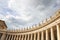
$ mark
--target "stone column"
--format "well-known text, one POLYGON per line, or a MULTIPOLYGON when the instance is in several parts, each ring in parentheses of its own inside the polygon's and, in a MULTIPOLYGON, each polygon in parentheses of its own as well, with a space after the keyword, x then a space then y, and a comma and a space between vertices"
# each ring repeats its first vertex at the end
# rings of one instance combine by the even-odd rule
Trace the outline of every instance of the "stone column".
POLYGON ((16 39, 16 34, 14 37, 14 40, 16 39))
POLYGON ((8 40, 8 34, 6 37, 6 40, 8 40))
POLYGON ((12 40, 14 40, 13 36, 15 35, 12 35, 12 40))
POLYGON ((21 39, 21 34, 19 37, 19 40, 21 39))
POLYGON ((3 33, 3 36, 2 34, 1 40, 5 40, 6 34, 7 33, 3 33))
POLYGON ((31 40, 32 40, 32 33, 31 35, 31 40))
POLYGON ((20 39, 21 40, 22 40, 22 34, 20 39))
POLYGON ((18 36, 18 40, 19 40, 19 34, 18 36))
POLYGON ((51 40, 54 40, 54 35, 53 28, 51 28, 51 40))
POLYGON ((14 40, 14 35, 12 35, 12 40, 14 40))
POLYGON ((34 40, 36 40, 36 33, 34 33, 34 40))
POLYGON ((41 40, 44 40, 44 31, 42 31, 41 34, 41 40))
POLYGON ((16 35, 16 40, 18 40, 18 35, 16 35))
POLYGON ((2 35, 0 32, 0 38, 1 40, 1 35, 2 35))
POLYGON ((12 35, 10 35, 8 40, 10 40, 11 36, 12 35))
POLYGON ((55 25, 57 26, 57 40, 60 40, 60 26, 59 25, 55 25))
POLYGON ((26 40, 29 40, 29 33, 28 35, 28 39, 26 40))
POLYGON ((13 40, 13 35, 11 35, 11 40, 13 40))
POLYGON ((25 33, 25 40, 26 40, 26 36, 27 36, 25 33))
POLYGON ((40 32, 38 32, 37 35, 38 35, 37 40, 40 40, 40 32))
POLYGON ((49 40, 48 30, 46 30, 46 40, 49 40))
POLYGON ((22 40, 23 40, 24 36, 23 34, 22 36, 22 40))
POLYGON ((19 39, 19 35, 18 34, 17 39, 19 39))

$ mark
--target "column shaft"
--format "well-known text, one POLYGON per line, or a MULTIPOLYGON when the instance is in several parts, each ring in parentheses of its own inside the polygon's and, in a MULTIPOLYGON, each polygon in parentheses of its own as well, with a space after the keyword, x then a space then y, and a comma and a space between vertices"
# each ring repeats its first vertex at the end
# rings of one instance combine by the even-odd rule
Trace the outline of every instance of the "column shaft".
POLYGON ((28 35, 28 39, 26 40, 29 40, 29 33, 28 35))
POLYGON ((54 40, 54 35, 53 28, 51 28, 51 40, 54 40))
POLYGON ((22 40, 22 34, 20 39, 21 40, 22 40))
POLYGON ((32 33, 31 35, 31 40, 32 40, 32 33))
POLYGON ((8 40, 8 34, 6 37, 6 40, 8 40))
POLYGON ((13 36, 11 34, 11 40, 13 40, 13 36))
POLYGON ((12 34, 12 40, 14 39, 12 34))
POLYGON ((16 39, 17 40, 18 40, 18 35, 15 36, 17 36, 16 39))
POLYGON ((11 36, 12 35, 10 35, 8 40, 10 40, 11 36))
POLYGON ((26 38, 27 36, 26 34, 25 36, 25 40, 28 38, 26 38))
POLYGON ((23 34, 22 36, 22 40, 23 40, 24 36, 23 34))
POLYGON ((36 40, 36 33, 34 33, 34 40, 36 40))
POLYGON ((16 39, 16 34, 14 37, 14 40, 16 39))
POLYGON ((19 40, 21 39, 21 34, 19 37, 19 40))
POLYGON ((59 25, 55 25, 57 26, 57 40, 60 40, 60 29, 59 25))
POLYGON ((1 40, 5 40, 6 34, 4 32, 1 38, 1 40))
POLYGON ((46 40, 49 40, 48 30, 46 30, 46 40))
POLYGON ((1 38, 1 32, 0 34, 0 40, 1 38))
POLYGON ((37 36, 38 34, 37 40, 40 40, 40 32, 38 32, 38 33, 37 36))
POLYGON ((44 40, 44 32, 42 30, 41 35, 41 40, 44 40))

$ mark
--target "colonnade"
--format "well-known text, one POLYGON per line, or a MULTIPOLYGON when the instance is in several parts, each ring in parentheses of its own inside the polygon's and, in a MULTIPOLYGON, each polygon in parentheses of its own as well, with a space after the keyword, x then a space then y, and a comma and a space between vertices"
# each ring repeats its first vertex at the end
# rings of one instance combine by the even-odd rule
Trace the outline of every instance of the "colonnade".
POLYGON ((46 30, 34 33, 28 34, 30 33, 26 34, 22 34, 24 35, 18 34, 20 35, 15 35, 4 33, 0 33, 0 39, 3 40, 60 40, 60 25, 56 25, 53 27, 49 28, 46 30))
POLYGON ((15 31, 14 32, 13 31, 8 31, 8 30, 5 31, 2 29, 0 30, 0 40, 60 40, 60 11, 57 12, 58 13, 51 18, 51 20, 47 21, 47 23, 44 24, 44 23, 40 26, 39 27, 32 30, 27 30, 26 32, 25 30, 22 32, 22 31, 19 31, 19 32, 18 31, 15 32, 15 31), (43 25, 43 26, 42 25, 43 25), (42 26, 42 27, 41 27, 42 26))

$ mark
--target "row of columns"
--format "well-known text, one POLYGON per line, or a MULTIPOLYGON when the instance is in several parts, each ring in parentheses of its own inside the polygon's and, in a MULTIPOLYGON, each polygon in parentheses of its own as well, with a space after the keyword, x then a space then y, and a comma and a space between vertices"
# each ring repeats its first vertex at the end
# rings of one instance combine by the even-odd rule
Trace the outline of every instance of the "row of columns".
MULTIPOLYGON (((44 37, 44 31, 38 32, 38 33, 33 33, 33 34, 26 34, 26 35, 21 35, 19 36, 19 35, 14 35, 14 36, 13 35, 9 35, 8 34, 6 35, 6 34, 4 34, 2 35, 1 40, 49 40, 49 32, 48 29, 47 30, 45 30, 45 32, 46 34, 45 34, 46 36, 44 37), (46 38, 45 38, 46 37, 46 38)), ((57 40, 60 40, 60 26, 59 25, 56 25, 56 27, 57 29, 56 30, 57 30, 57 40)), ((54 29, 53 28, 50 28, 51 40, 55 40, 55 38, 54 38, 54 29)))

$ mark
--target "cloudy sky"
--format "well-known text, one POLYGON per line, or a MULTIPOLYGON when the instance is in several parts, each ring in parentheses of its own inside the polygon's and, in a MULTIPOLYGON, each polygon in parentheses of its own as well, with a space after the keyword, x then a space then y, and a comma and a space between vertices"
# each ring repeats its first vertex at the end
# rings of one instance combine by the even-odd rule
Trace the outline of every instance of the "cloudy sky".
POLYGON ((60 0, 0 0, 0 20, 4 20, 6 23, 8 27, 8 29, 20 29, 28 27, 32 27, 31 26, 39 23, 47 18, 48 18, 53 15, 54 15, 54 12, 60 8, 60 0))

